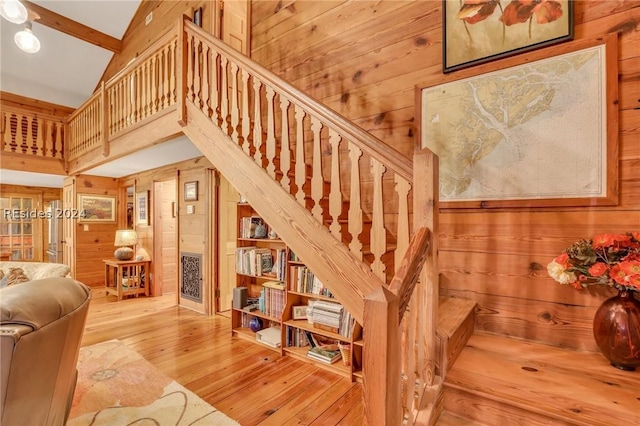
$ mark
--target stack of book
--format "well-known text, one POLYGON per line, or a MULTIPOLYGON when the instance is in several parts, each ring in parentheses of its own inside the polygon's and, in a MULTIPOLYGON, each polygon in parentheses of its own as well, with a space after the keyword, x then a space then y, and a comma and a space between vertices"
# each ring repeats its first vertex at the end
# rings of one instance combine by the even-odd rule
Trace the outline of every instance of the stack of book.
POLYGON ((264 283, 263 282, 264 292, 264 313, 269 316, 275 318, 280 318, 285 306, 285 300, 284 283, 277 281, 269 281, 264 283))
POLYGON ((278 280, 284 280, 284 273, 286 261, 284 249, 275 250, 275 254, 270 248, 262 248, 254 246, 248 247, 240 247, 236 248, 236 255, 235 259, 236 267, 236 273, 253 276, 266 276, 275 278, 278 280))
POLYGON ((327 331, 338 333, 340 328, 340 324, 343 312, 343 307, 341 304, 320 300, 309 301, 311 321, 313 324, 314 328, 318 328, 327 331))
POLYGON ((318 361, 327 364, 332 364, 341 359, 341 352, 338 350, 330 350, 324 349, 318 346, 316 346, 309 349, 307 353, 307 357, 318 361))
POLYGON ((292 278, 292 282, 295 286, 291 290, 301 293, 307 293, 316 294, 328 297, 333 297, 332 293, 324 285, 313 273, 311 270, 304 266, 295 266, 291 268, 292 278))
POLYGON ((267 233, 268 231, 267 226, 263 219, 257 216, 252 216, 250 217, 242 217, 241 220, 240 238, 250 239, 251 238, 261 239, 267 237, 267 233))

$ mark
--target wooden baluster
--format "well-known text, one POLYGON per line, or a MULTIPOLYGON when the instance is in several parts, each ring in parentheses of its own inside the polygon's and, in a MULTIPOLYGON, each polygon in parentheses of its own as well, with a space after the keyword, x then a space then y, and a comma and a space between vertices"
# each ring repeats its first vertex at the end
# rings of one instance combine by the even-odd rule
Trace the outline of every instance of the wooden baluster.
POLYGON ((313 136, 313 154, 312 161, 313 165, 312 169, 311 192, 314 205, 311 211, 313 215, 319 222, 323 223, 323 210, 320 203, 323 197, 323 186, 322 165, 321 142, 320 133, 323 126, 319 119, 311 115, 311 125, 313 136))
POLYGON ((150 72, 151 79, 151 89, 152 111, 154 115, 158 111, 158 105, 157 74, 157 67, 156 60, 155 56, 151 56, 151 74, 150 72))
POLYGON ((280 95, 280 105, 282 118, 281 135, 280 167, 282 172, 281 185, 286 191, 290 193, 290 182, 289 173, 291 162, 291 155, 289 137, 289 133, 288 112, 290 103, 288 99, 282 95, 280 95))
POLYGON ((220 71, 221 79, 220 110, 221 114, 219 127, 228 135, 228 122, 227 120, 229 108, 228 83, 227 82, 227 66, 228 62, 227 57, 221 56, 221 67, 220 71))
POLYGON ((143 67, 137 67, 135 71, 136 80, 136 106, 137 104, 136 112, 136 116, 139 121, 143 119, 144 104, 143 89, 142 85, 143 79, 143 67))
POLYGON ((149 92, 148 85, 148 66, 147 61, 140 65, 141 71, 141 94, 142 118, 147 118, 149 111, 148 102, 149 104, 148 93, 149 92))
POLYGON ((56 128, 56 137, 55 139, 56 143, 60 145, 59 148, 56 153, 56 157, 61 158, 63 157, 63 146, 64 142, 63 133, 63 124, 61 123, 57 123, 56 128))
POLYGON ((7 146, 7 140, 6 138, 7 134, 6 129, 7 131, 7 115, 4 111, 0 111, 0 145, 1 151, 5 151, 7 146))
POLYGON ((238 73, 239 67, 235 62, 231 62, 231 97, 231 138, 237 146, 239 143, 239 133, 240 115, 239 106, 238 73))
POLYGON ((169 68, 171 76, 169 79, 169 93, 166 94, 169 98, 169 105, 173 105, 177 101, 176 96, 176 52, 178 40, 176 39, 170 43, 168 48, 170 53, 169 54, 170 61, 169 62, 169 68))
POLYGON ((359 147, 352 142, 349 142, 348 147, 351 167, 350 174, 350 204, 348 214, 348 230, 351 236, 351 241, 349 245, 350 250, 359 260, 363 260, 362 249, 362 244, 359 237, 363 229, 360 186, 360 177, 359 162, 362 152, 359 147))
POLYGON ((296 198, 298 202, 301 206, 306 207, 305 199, 304 186, 306 179, 306 169, 304 147, 304 123, 305 111, 299 106, 295 104, 296 134, 296 143, 295 166, 295 182, 297 187, 296 198))
POLYGON ((194 103, 198 108, 202 108, 202 104, 201 83, 202 79, 201 64, 201 50, 202 42, 199 40, 195 40, 194 43, 194 82, 194 103))
POLYGON ((270 86, 266 85, 267 115, 267 136, 266 141, 267 173, 275 180, 275 163, 274 163, 276 152, 275 124, 274 107, 274 101, 275 91, 270 86))
POLYGON ((340 241, 342 241, 341 228, 339 221, 339 217, 342 212, 342 200, 340 174, 340 154, 339 149, 342 138, 335 130, 331 129, 329 131, 329 139, 331 146, 331 183, 329 198, 329 211, 332 218, 332 222, 330 226, 330 230, 333 236, 340 241))
POLYGON ((174 102, 173 95, 172 96, 173 90, 172 86, 175 78, 174 65, 174 55, 172 51, 173 41, 171 41, 166 47, 165 55, 166 59, 166 77, 165 94, 166 102, 167 106, 171 106, 174 102))
POLYGON ((123 130, 126 124, 125 122, 124 105, 124 83, 122 79, 118 83, 118 131, 123 130))
POLYGON ((410 236, 409 225, 408 200, 408 195, 411 188, 411 183, 397 174, 395 175, 396 191, 398 195, 398 207, 397 242, 394 256, 395 272, 400 265, 406 251, 409 245, 410 236))
POLYGON ((371 164, 373 183, 373 204, 372 225, 370 235, 370 241, 371 253, 375 256, 371 266, 373 273, 377 276, 384 282, 386 282, 386 275, 385 271, 386 267, 381 259, 386 250, 386 234, 384 224, 383 186, 383 175, 386 170, 385 166, 377 160, 372 157, 371 164))
POLYGON ((16 114, 12 113, 9 121, 10 123, 11 141, 10 145, 11 149, 11 152, 16 152, 18 144, 17 145, 18 133, 18 118, 16 114))
POLYGON ((254 97, 254 130, 253 134, 254 154, 254 159, 259 166, 263 168, 262 162, 263 158, 262 151, 262 127, 261 104, 261 90, 262 82, 258 78, 254 77, 253 79, 254 97))
POLYGON ((159 91, 159 95, 160 109, 164 109, 167 106, 166 91, 167 71, 166 66, 166 60, 164 48, 158 52, 159 78, 159 85, 158 83, 159 91))
POLYGON ((21 141, 20 148, 23 154, 26 154, 28 149, 28 118, 23 115, 20 120, 20 129, 21 141))
MULTIPOLYGON (((50 140, 47 133, 48 128, 51 121, 47 120, 43 120, 39 132, 41 135, 43 156, 53 158, 54 156, 51 145, 50 140)), ((69 123, 69 128, 71 129, 71 123, 69 123)), ((71 142, 73 140, 70 138, 71 142)))
MULTIPOLYGON (((127 78, 128 88, 128 92, 127 90, 129 100, 128 105, 128 112, 129 122, 131 125, 137 122, 137 118, 135 113, 136 107, 137 98, 135 90, 135 74, 133 71, 127 78)), ((95 123, 95 113, 98 112, 94 109, 92 112, 92 123, 95 123)))
POLYGON ((25 153, 30 153, 34 155, 37 148, 35 150, 35 136, 33 132, 33 127, 34 117, 25 116, 26 122, 26 139, 27 149, 25 153))
POLYGON ((212 81, 210 86, 211 94, 211 98, 212 120, 215 125, 220 125, 220 110, 221 112, 220 89, 219 85, 220 83, 220 74, 221 72, 219 64, 219 56, 218 52, 212 49, 212 56, 210 65, 211 67, 211 73, 212 81))
POLYGON ((248 155, 250 155, 250 132, 251 128, 249 106, 249 74, 246 70, 242 69, 241 73, 242 83, 242 136, 243 140, 242 145, 243 151, 248 155))
POLYGON ((194 37, 188 33, 187 38, 187 64, 186 95, 186 99, 192 100, 194 99, 193 86, 194 59, 193 48, 193 43, 194 37))
POLYGON ((204 44, 202 46, 202 90, 202 95, 201 95, 203 102, 202 110, 207 117, 211 117, 210 83, 211 68, 210 63, 210 49, 208 45, 204 44))

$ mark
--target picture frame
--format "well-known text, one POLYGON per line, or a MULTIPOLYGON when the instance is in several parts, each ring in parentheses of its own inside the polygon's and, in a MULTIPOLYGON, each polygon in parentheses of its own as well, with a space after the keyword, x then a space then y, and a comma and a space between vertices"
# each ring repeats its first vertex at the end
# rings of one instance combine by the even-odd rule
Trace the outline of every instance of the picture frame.
POLYGON ((616 33, 605 36, 580 40, 540 49, 527 55, 507 58, 431 80, 418 89, 418 121, 422 147, 433 151, 439 158, 439 196, 441 208, 480 208, 610 206, 618 204, 618 61, 618 41, 616 33), (490 88, 500 87, 500 97, 490 88))
POLYGON ((198 7, 200 8, 194 10, 193 19, 194 24, 198 26, 198 27, 202 27, 202 7, 198 7))
POLYGON ((135 213, 136 211, 135 223, 136 225, 145 226, 149 226, 149 191, 144 191, 136 192, 136 196, 135 201, 136 206, 135 213))
POLYGON ((112 223, 116 222, 116 196, 88 194, 78 194, 78 209, 80 213, 77 221, 84 223, 112 223))
POLYGON ((486 2, 464 2, 457 0, 443 0, 443 72, 447 73, 499 59, 572 40, 574 36, 574 0, 555 0, 527 5, 517 1, 501 0, 486 2))
POLYGON ((292 317, 294 320, 307 319, 307 305, 301 305, 297 306, 292 306, 292 317))
POLYGON ((197 201, 198 199, 198 181, 193 181, 191 182, 186 182, 184 185, 184 201, 197 201))

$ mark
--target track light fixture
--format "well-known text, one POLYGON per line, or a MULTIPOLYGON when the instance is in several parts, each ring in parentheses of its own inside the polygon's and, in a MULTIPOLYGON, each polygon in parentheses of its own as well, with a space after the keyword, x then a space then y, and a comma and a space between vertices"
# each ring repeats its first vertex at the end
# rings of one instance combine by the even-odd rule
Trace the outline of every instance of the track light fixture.
POLYGON ((14 39, 17 46, 22 50, 27 53, 35 53, 39 51, 41 46, 40 42, 37 37, 33 34, 32 29, 32 25, 30 21, 27 21, 23 30, 15 34, 14 39))
POLYGON ((27 9, 25 7, 19 0, 0 0, 0 16, 1 16, 8 21, 17 24, 21 24, 27 21, 28 15, 27 9))

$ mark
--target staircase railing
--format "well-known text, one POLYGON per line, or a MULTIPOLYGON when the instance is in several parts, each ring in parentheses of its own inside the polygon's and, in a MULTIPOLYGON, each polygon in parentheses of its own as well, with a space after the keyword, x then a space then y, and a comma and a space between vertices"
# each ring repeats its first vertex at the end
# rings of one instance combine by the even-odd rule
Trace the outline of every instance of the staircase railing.
POLYGON ((176 70, 177 32, 174 28, 163 36, 136 58, 125 68, 101 86, 97 92, 68 118, 69 128, 69 158, 66 160, 71 161, 97 148, 102 147, 104 155, 109 155, 109 142, 148 120, 155 120, 158 114, 174 110, 177 98, 176 85, 176 70))
POLYGON ((437 259, 437 157, 427 150, 414 154, 413 161, 199 28, 184 17, 176 30, 168 33, 107 83, 69 119, 70 148, 76 158, 102 145, 106 155, 109 143, 133 129, 174 110, 185 132, 223 174, 236 174, 237 189, 245 188, 255 199, 249 198, 260 214, 261 203, 267 206, 275 222, 271 224, 292 247, 285 235, 291 235, 299 244, 301 259, 322 279, 322 270, 333 279, 325 283, 364 326, 363 372, 365 412, 369 424, 414 423, 418 414, 427 404, 425 393, 434 384, 436 307, 438 302, 437 259), (411 229, 415 235, 410 246, 411 229), (421 182, 414 189, 411 182, 421 182))
POLYGON ((1 151, 7 153, 16 153, 30 156, 59 159, 64 159, 65 129, 65 120, 57 116, 31 112, 2 105, 0 112, 0 135, 1 151))
MULTIPOLYGON (((275 183, 302 207, 308 210, 317 223, 326 227, 333 237, 347 246, 355 259, 365 262, 379 279, 372 290, 364 291, 363 315, 356 311, 353 316, 364 322, 363 374, 365 411, 369 424, 398 424, 403 420, 413 423, 419 410, 425 406, 423 398, 428 387, 434 384, 435 334, 437 295, 437 268, 431 231, 437 223, 437 195, 433 192, 437 184, 437 157, 427 150, 416 154, 420 164, 428 167, 415 173, 410 160, 272 73, 186 20, 179 34, 179 48, 184 66, 177 92, 184 95, 184 100, 178 99, 178 112, 181 122, 189 128, 195 108, 264 171, 264 179, 275 183), (412 215, 417 232, 409 251, 409 238, 412 215), (420 291, 414 291, 420 269, 426 264, 421 280, 420 291), (423 210, 412 212, 411 194, 423 210), (412 192, 411 181, 421 181, 421 188, 412 192)), ((263 197, 276 197, 282 204, 284 195, 278 195, 270 183, 263 197)), ((303 255, 302 260, 314 271, 314 263, 327 261, 326 257, 307 259, 303 255)), ((327 287, 339 297, 340 282, 326 282, 327 287)), ((209 142, 215 143, 216 135, 212 133, 209 142)), ((314 233, 304 228, 305 233, 313 238, 314 233)), ((299 224, 283 221, 291 227, 299 224)), ((198 118, 198 126, 205 127, 198 118)))

